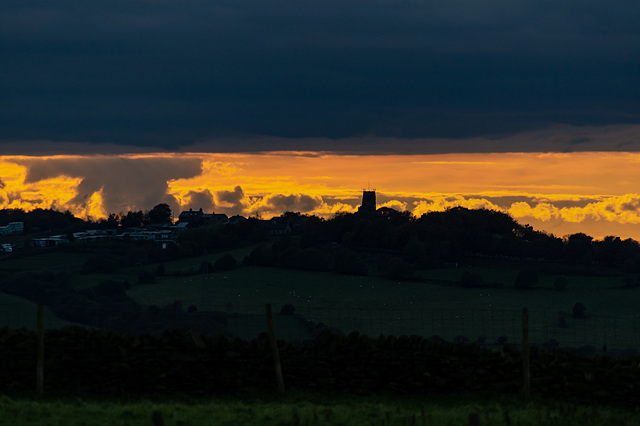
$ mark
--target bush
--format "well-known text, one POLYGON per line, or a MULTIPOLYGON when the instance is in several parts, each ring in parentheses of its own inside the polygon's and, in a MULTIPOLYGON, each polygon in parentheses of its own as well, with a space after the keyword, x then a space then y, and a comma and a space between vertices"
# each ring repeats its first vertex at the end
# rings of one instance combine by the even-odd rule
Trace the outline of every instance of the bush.
POLYGON ((332 266, 335 273, 342 274, 360 276, 365 276, 368 274, 368 270, 367 266, 354 252, 347 249, 340 249, 334 254, 332 266))
POLYGON ((108 274, 116 272, 118 268, 118 264, 116 260, 107 256, 93 255, 86 260, 83 266, 82 272, 86 274, 97 273, 106 273, 108 274))
POLYGON ((459 281, 460 285, 464 287, 475 287, 483 285, 483 279, 480 274, 475 272, 465 271, 462 275, 459 281))
POLYGON ((586 308, 584 304, 579 302, 574 305, 573 310, 573 318, 579 319, 583 319, 586 318, 586 308))
POLYGON ((508 338, 506 335, 502 335, 496 340, 495 344, 500 346, 504 345, 508 342, 508 338))
POLYGON ((391 257, 383 266, 383 275, 388 279, 400 281, 408 280, 412 278, 414 274, 413 268, 407 263, 401 259, 397 257, 391 257))
POLYGON ((538 280, 538 275, 536 271, 532 269, 527 268, 520 271, 517 276, 514 284, 515 288, 520 289, 527 289, 532 287, 537 284, 538 280))
POLYGON ((164 264, 159 264, 157 268, 156 269, 156 275, 159 276, 164 276, 165 274, 165 268, 164 264))
POLYGON ((561 311, 559 312, 558 313, 558 327, 565 328, 567 327, 566 317, 566 313, 561 311))
POLYGON ((122 282, 113 280, 108 280, 100 283, 96 286, 93 289, 95 295, 98 296, 108 297, 114 300, 124 301, 128 300, 126 292, 130 286, 127 281, 122 282))
POLYGON ((227 253, 220 258, 215 261, 214 268, 215 271, 226 271, 234 269, 237 267, 237 261, 231 255, 227 253))
POLYGON ((243 259, 243 264, 253 266, 253 265, 260 266, 272 266, 276 265, 277 261, 277 256, 270 247, 263 246, 259 246, 254 249, 250 254, 243 259))
POLYGON ((543 344, 544 349, 545 349, 548 351, 552 351, 558 348, 559 346, 559 342, 555 339, 547 339, 543 344))
POLYGON ((280 313, 281 315, 285 315, 289 316, 294 314, 295 312, 295 308, 293 304, 286 304, 281 308, 280 313))
POLYGON ((567 288, 568 282, 567 278, 564 276, 558 276, 554 281, 553 285, 555 290, 558 291, 563 291, 567 288))
POLYGON ((199 272, 202 274, 207 274, 213 272, 214 270, 213 264, 211 262, 203 261, 200 266, 199 272))
POLYGON ((470 339, 465 336, 461 335, 457 335, 459 336, 454 337, 453 342, 458 344, 465 343, 469 343, 470 339))
POLYGON ((138 276, 138 283, 141 284, 150 284, 155 282, 155 274, 151 272, 147 271, 142 271, 138 276))

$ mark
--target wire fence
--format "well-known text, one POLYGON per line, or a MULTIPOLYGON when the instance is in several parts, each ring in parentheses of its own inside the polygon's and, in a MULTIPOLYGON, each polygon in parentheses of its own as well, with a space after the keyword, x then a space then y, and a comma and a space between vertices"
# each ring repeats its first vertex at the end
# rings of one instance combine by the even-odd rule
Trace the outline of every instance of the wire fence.
MULTIPOLYGON (((274 307, 276 332, 279 339, 299 341, 311 339, 323 330, 328 329, 346 334, 356 332, 374 337, 384 336, 419 335, 425 337, 437 337, 448 341, 474 343, 489 347, 501 347, 505 344, 519 345, 522 339, 522 309, 471 309, 464 311, 444 308, 427 310, 385 309, 306 308, 287 314, 279 312, 279 307, 274 307)), ((584 318, 575 318, 571 315, 555 311, 529 310, 529 342, 541 348, 552 349, 556 347, 572 348, 591 353, 627 354, 640 352, 640 315, 624 317, 618 316, 591 315, 584 318)), ((188 317, 191 324, 200 325, 199 330, 207 332, 206 324, 214 313, 224 318, 225 328, 229 336, 251 339, 267 331, 267 325, 264 305, 243 306, 221 306, 207 305, 200 306, 193 312, 164 313, 166 321, 172 315, 179 315, 183 319, 188 317)), ((0 305, 0 327, 36 329, 37 305, 28 303, 19 305, 0 305)), ((45 311, 45 329, 54 329, 76 324, 58 319, 51 311, 45 311)), ((129 331, 135 332, 136 324, 131 322, 129 331)))

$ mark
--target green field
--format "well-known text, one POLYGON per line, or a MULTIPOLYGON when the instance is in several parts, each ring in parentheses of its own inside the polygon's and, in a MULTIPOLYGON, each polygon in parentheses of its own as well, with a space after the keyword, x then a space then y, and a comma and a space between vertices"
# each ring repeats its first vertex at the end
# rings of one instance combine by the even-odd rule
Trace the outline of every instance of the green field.
MULTIPOLYGON (((382 334, 405 334, 438 335, 449 340, 462 335, 472 341, 483 335, 488 344, 506 335, 512 343, 519 343, 521 328, 521 309, 526 306, 530 311, 531 341, 539 345, 553 338, 565 346, 591 345, 598 348, 607 343, 609 350, 622 351, 640 346, 640 333, 636 300, 640 294, 640 288, 621 289, 621 279, 617 277, 569 277, 569 287, 564 291, 553 291, 554 276, 541 276, 539 285, 527 291, 515 290, 512 283, 519 271, 507 268, 473 268, 490 282, 503 282, 504 288, 473 289, 419 282, 395 282, 376 277, 360 277, 262 267, 244 267, 232 271, 183 277, 159 276, 154 284, 133 286, 127 293, 141 304, 165 305, 179 299, 184 306, 195 305, 199 311, 218 310, 248 314, 261 322, 264 303, 271 303, 275 311, 285 304, 294 304, 297 313, 316 322, 322 322, 346 332, 359 331, 375 336, 382 334), (578 301, 587 307, 587 319, 572 319, 572 308, 578 301), (560 321, 560 315, 564 315, 564 325, 560 321)), ((464 270, 441 269, 423 272, 423 278, 458 281, 464 270)), ((291 336, 290 330, 283 330, 282 336, 291 336)), ((244 337, 255 337, 250 333, 240 333, 244 337)))
MULTIPOLYGON (((252 339, 265 330, 264 303, 271 303, 276 314, 285 303, 295 305, 296 313, 314 322, 321 322, 344 332, 359 331, 373 336, 411 334, 475 341, 481 337, 489 346, 505 335, 508 342, 518 344, 521 337, 521 309, 526 306, 530 312, 531 343, 542 345, 555 339, 561 346, 578 347, 589 345, 599 350, 605 343, 609 350, 616 352, 640 349, 640 324, 637 304, 640 288, 621 289, 622 279, 617 277, 568 276, 569 284, 565 291, 553 291, 554 275, 541 275, 537 287, 524 291, 514 290, 513 283, 518 272, 515 268, 501 267, 468 269, 479 274, 488 282, 504 284, 504 288, 480 288, 476 289, 429 283, 428 279, 457 282, 467 269, 443 269, 418 271, 418 276, 427 282, 406 282, 389 281, 376 276, 361 277, 263 267, 241 267, 230 271, 196 275, 203 261, 214 263, 224 252, 164 263, 166 275, 156 277, 154 284, 138 284, 138 275, 144 271, 155 272, 157 264, 124 268, 113 274, 79 274, 88 255, 62 252, 49 252, 26 257, 7 258, 0 261, 0 270, 6 274, 23 270, 49 270, 70 272, 72 285, 77 289, 88 288, 107 280, 127 281, 132 285, 127 294, 143 305, 163 306, 181 300, 184 310, 193 304, 200 313, 213 310, 239 314, 229 320, 228 329, 235 336, 252 339), (587 307, 587 319, 572 319, 572 308, 578 301, 587 307)), ((3 295, 4 325, 32 327, 35 309, 33 304, 3 295)), ((276 316, 278 336, 288 339, 304 339, 309 337, 307 331, 295 319, 276 316)), ((251 247, 228 252, 240 263, 251 247)), ((47 325, 54 328, 58 323, 52 318, 47 318, 47 325)))
POLYGON ((450 396, 401 397, 380 395, 364 396, 290 392, 284 395, 269 395, 216 398, 196 398, 176 397, 174 401, 167 397, 152 400, 137 398, 130 400, 108 401, 69 397, 63 399, 47 398, 40 400, 26 399, 13 399, 0 395, 0 424, 39 425, 152 425, 154 416, 167 426, 180 425, 345 425, 472 425, 471 419, 476 418, 481 425, 540 425, 544 424, 589 426, 612 425, 638 425, 640 421, 634 411, 604 407, 597 407, 558 401, 540 400, 525 401, 518 397, 491 397, 474 395, 450 396))
MULTIPOLYGON (((0 292, 0 327, 5 326, 14 329, 25 328, 35 330, 37 326, 37 304, 29 301, 0 292)), ((46 329, 55 329, 70 325, 79 325, 74 323, 57 318, 52 312, 45 308, 44 312, 45 326, 46 329)))

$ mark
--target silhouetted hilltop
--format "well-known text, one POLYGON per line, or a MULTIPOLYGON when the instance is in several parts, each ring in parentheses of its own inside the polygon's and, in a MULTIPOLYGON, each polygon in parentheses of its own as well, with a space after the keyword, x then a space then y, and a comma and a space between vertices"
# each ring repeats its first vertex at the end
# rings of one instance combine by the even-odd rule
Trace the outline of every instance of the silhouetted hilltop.
POLYGON ((67 229, 75 231, 85 229, 87 225, 85 221, 76 217, 69 211, 61 212, 51 209, 42 209, 38 208, 30 211, 25 211, 21 209, 6 209, 0 210, 0 227, 12 222, 23 222, 25 232, 66 230, 67 229))

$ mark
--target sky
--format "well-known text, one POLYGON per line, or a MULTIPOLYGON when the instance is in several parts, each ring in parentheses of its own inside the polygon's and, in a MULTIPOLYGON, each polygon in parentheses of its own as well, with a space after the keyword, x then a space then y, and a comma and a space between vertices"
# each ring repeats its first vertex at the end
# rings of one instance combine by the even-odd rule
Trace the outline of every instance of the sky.
POLYGON ((0 3, 0 207, 53 207, 95 217, 167 203, 176 211, 191 208, 267 216, 289 209, 329 216, 337 211, 354 211, 363 188, 376 187, 381 203, 418 214, 456 204, 499 209, 535 227, 560 236, 580 231, 598 237, 612 234, 639 239, 637 155, 640 150, 640 7, 635 0, 487 0, 416 1, 412 0, 311 1, 215 0, 44 1, 6 0, 0 3))

